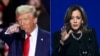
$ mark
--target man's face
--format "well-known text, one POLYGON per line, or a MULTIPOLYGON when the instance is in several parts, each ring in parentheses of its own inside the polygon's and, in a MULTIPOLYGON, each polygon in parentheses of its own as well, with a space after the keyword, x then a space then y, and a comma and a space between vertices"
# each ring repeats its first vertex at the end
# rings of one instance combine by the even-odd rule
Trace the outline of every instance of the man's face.
POLYGON ((17 18, 17 20, 19 24, 21 29, 25 31, 27 33, 31 33, 34 29, 36 27, 37 19, 38 18, 36 18, 32 15, 34 14, 30 12, 28 13, 19 15, 17 18))

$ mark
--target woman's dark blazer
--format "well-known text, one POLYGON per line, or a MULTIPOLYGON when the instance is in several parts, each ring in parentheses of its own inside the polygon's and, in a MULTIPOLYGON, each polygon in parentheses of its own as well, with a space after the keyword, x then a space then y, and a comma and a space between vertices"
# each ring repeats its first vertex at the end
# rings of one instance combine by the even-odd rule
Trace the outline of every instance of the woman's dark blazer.
MULTIPOLYGON (((89 29, 89 31, 85 32, 83 32, 83 35, 81 39, 79 40, 75 40, 72 36, 71 34, 68 39, 63 43, 66 43, 62 46, 60 43, 61 36, 60 31, 57 32, 53 34, 52 39, 52 48, 53 52, 52 50, 52 56, 81 56, 82 55, 83 56, 83 54, 87 56, 99 56, 99 50, 96 37, 96 33, 93 29, 89 29)), ((76 35, 78 35, 77 33, 76 35)))

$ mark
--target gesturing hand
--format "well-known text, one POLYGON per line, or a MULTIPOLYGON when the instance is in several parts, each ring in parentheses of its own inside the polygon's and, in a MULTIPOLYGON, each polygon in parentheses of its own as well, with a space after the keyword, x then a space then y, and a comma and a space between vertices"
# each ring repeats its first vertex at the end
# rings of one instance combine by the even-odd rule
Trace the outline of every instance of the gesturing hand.
POLYGON ((11 33, 19 32, 19 24, 16 23, 8 27, 7 32, 8 33, 13 34, 11 33))
POLYGON ((69 32, 66 31, 66 27, 62 27, 61 30, 61 38, 60 43, 63 44, 65 44, 63 42, 69 38, 69 36, 72 32, 72 30, 69 30, 69 32))

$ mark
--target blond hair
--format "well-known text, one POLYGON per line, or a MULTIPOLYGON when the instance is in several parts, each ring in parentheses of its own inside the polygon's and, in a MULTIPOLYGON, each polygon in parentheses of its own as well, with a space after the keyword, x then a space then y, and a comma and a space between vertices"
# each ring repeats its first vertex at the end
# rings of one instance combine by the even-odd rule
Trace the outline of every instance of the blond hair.
POLYGON ((29 12, 32 12, 34 16, 37 16, 37 12, 35 7, 34 6, 26 5, 21 5, 19 6, 18 6, 16 10, 16 14, 17 16, 21 14, 25 14, 29 12))

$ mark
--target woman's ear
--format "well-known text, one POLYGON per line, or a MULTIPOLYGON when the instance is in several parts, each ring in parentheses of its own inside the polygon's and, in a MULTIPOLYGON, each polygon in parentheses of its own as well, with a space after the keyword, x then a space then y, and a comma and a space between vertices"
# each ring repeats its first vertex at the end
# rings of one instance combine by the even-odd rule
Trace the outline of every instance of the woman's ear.
POLYGON ((84 23, 82 19, 82 25, 84 23))

